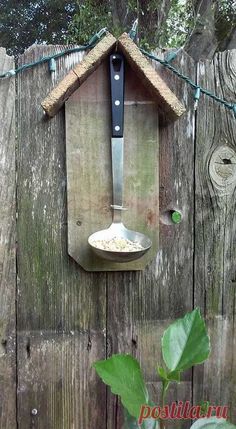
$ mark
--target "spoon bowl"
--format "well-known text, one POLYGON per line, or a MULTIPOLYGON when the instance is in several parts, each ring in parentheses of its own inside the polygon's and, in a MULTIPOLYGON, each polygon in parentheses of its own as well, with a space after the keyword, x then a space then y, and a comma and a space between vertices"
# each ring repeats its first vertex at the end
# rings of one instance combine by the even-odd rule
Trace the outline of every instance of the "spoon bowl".
POLYGON ((94 233, 89 237, 88 242, 94 253, 95 253, 101 258, 116 262, 127 262, 136 260, 143 256, 150 248, 152 244, 151 240, 148 237, 141 233, 127 229, 122 222, 118 223, 112 223, 110 227, 108 228, 94 233), (128 251, 123 251, 105 250, 95 246, 95 241, 108 241, 115 237, 120 238, 127 239, 142 246, 142 249, 138 250, 128 251))

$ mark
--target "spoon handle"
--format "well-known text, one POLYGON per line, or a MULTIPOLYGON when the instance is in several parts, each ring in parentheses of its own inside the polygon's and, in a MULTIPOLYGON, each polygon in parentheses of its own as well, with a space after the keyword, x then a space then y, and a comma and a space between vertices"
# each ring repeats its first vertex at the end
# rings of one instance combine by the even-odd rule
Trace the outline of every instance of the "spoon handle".
POLYGON ((110 55, 110 73, 111 95, 111 101, 112 123, 112 137, 123 137, 124 119, 124 58, 121 54, 114 54, 110 55))

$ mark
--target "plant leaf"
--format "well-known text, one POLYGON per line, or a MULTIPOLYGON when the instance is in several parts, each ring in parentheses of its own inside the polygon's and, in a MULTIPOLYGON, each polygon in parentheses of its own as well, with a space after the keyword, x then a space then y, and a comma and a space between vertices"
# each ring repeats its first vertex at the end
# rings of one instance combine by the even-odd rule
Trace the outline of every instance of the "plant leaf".
POLYGON ((160 428, 159 423, 157 420, 152 419, 148 419, 143 422, 141 428, 138 424, 137 419, 131 416, 126 409, 124 409, 125 421, 123 429, 158 429, 160 428))
POLYGON ((117 394, 121 397, 121 401, 123 405, 129 412, 132 416, 138 419, 141 405, 148 404, 149 400, 148 392, 145 384, 143 378, 140 366, 137 360, 129 354, 117 354, 106 360, 99 361, 93 364, 94 367, 104 383, 110 386, 112 393, 117 394))
POLYGON ((180 372, 178 371, 174 371, 166 372, 164 368, 160 367, 158 367, 157 370, 160 377, 164 382, 167 381, 174 381, 178 383, 180 382, 180 372))
POLYGON ((174 381, 178 383, 180 383, 180 371, 172 371, 168 373, 167 376, 169 381, 174 381))
POLYGON ((162 380, 167 380, 167 373, 164 368, 158 366, 157 369, 159 375, 162 380))
POLYGON ((211 418, 203 418, 196 420, 190 429, 236 429, 236 426, 230 423, 224 419, 213 417, 211 418))
POLYGON ((206 330, 204 321, 201 317, 199 309, 198 308, 186 314, 184 318, 177 320, 167 328, 162 338, 162 350, 164 361, 171 372, 176 371, 183 371, 195 365, 204 362, 209 357, 210 351, 210 340, 206 330))

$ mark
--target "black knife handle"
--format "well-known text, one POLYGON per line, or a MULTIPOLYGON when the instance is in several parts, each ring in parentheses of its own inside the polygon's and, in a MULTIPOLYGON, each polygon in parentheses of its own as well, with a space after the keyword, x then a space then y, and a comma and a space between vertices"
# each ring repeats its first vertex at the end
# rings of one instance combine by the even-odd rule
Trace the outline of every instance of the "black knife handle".
POLYGON ((112 123, 112 137, 123 137, 124 119, 124 57, 119 54, 115 53, 110 56, 110 73, 111 95, 111 101, 112 123))

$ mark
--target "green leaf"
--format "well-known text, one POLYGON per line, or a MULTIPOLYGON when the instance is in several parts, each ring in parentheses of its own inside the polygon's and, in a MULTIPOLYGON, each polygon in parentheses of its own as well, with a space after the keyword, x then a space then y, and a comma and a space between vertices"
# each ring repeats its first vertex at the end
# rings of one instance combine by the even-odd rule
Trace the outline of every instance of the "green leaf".
POLYGON ((110 385, 112 393, 117 394, 121 397, 121 401, 123 405, 129 412, 132 416, 138 419, 141 405, 148 404, 149 400, 148 392, 146 387, 138 361, 130 355, 117 354, 106 360, 96 362, 93 365, 99 375, 105 384, 110 385))
POLYGON ((158 373, 162 380, 165 381, 173 381, 179 383, 180 381, 180 372, 178 371, 174 371, 166 372, 164 368, 160 367, 158 367, 158 373))
POLYGON ((157 369, 158 373, 162 380, 167 380, 167 373, 164 368, 158 366, 157 369))
POLYGON ((178 384, 180 381, 180 371, 172 371, 167 374, 168 380, 177 382, 178 384))
POLYGON ((209 357, 210 351, 210 340, 206 330, 204 321, 201 317, 199 309, 195 309, 194 311, 187 313, 183 319, 179 319, 169 326, 162 337, 162 350, 164 361, 171 372, 186 370, 194 365, 202 363, 209 357))
POLYGON ((124 409, 125 421, 123 429, 160 429, 159 422, 153 419, 148 419, 143 422, 142 426, 138 425, 137 419, 131 416, 126 409, 124 409))
POLYGON ((213 417, 211 418, 203 418, 199 419, 192 425, 190 429, 236 429, 236 426, 228 422, 224 419, 213 417))

